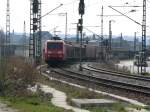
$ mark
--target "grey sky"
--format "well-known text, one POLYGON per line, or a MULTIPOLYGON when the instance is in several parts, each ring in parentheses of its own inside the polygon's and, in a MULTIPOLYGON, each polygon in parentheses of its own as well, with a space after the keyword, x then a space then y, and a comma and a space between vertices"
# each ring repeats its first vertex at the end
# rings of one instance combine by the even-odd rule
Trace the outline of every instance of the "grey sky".
MULTIPOLYGON (((70 23, 75 23, 77 22, 79 18, 78 11, 78 6, 79 0, 42 0, 42 15, 58 6, 60 3, 64 4, 63 6, 51 13, 52 14, 56 14, 56 15, 49 15, 43 18, 42 21, 42 30, 46 30, 49 31, 53 29, 54 27, 58 26, 57 29, 63 33, 65 32, 65 16, 60 16, 56 13, 63 13, 67 12, 68 14, 68 33, 71 34, 75 34, 77 30, 73 29, 77 26, 73 24, 70 23)), ((85 15, 83 16, 84 22, 84 26, 100 26, 101 22, 101 18, 97 15, 101 15, 101 6, 104 5, 104 15, 116 15, 120 14, 107 7, 110 5, 116 6, 131 5, 135 5, 142 6, 142 0, 84 0, 86 6, 85 11, 85 15)), ((11 32, 14 28, 15 32, 23 32, 23 22, 25 19, 26 23, 26 31, 29 32, 29 20, 30 0, 10 0, 11 4, 10 3, 11 15, 11 32)), ((141 35, 141 27, 125 17, 121 16, 123 17, 104 17, 104 34, 108 34, 108 21, 110 20, 114 20, 116 21, 112 23, 112 28, 113 34, 118 35, 122 32, 125 35, 134 35, 134 32, 139 32, 138 36, 139 35, 141 35)), ((142 21, 142 7, 138 8, 120 8, 116 7, 116 9, 126 14, 135 20, 141 23, 142 21), (128 13, 128 12, 133 9, 137 10, 133 13, 128 13)), ((8 0, 0 0, 0 5, 1 3, 0 10, 0 27, 4 29, 5 31, 6 5, 6 1, 8 0)), ((150 0, 148 0, 147 3, 147 26, 148 26, 150 26, 150 0)), ((98 34, 100 34, 101 28, 99 27, 89 27, 89 29, 97 33, 98 34)), ((147 34, 150 34, 150 28, 148 27, 147 28, 147 34)), ((84 31, 88 34, 92 34, 86 30, 84 31)))

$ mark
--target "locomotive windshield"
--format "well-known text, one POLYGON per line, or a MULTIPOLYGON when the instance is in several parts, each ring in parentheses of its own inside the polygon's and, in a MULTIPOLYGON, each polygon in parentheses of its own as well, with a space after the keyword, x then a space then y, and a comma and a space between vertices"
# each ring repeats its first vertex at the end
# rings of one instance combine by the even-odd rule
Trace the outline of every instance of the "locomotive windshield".
POLYGON ((63 48, 62 43, 47 43, 47 48, 50 49, 62 49, 63 48))

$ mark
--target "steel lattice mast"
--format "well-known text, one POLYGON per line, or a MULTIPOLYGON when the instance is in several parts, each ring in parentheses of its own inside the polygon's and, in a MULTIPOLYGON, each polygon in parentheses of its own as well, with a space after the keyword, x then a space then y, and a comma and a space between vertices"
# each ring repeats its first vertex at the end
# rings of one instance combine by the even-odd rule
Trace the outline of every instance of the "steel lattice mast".
POLYGON ((142 50, 141 63, 141 74, 145 73, 146 71, 146 0, 143 0, 143 14, 142 27, 142 50), (144 65, 143 66, 143 64, 144 64, 144 65))
POLYGON ((8 56, 10 52, 10 2, 11 1, 7 0, 7 4, 6 15, 6 34, 5 45, 6 43, 5 51, 4 55, 8 56))
POLYGON ((41 47, 41 0, 31 0, 30 5, 30 33, 29 48, 29 56, 32 60, 33 58, 33 62, 36 64, 39 64, 41 59, 42 54, 41 47))

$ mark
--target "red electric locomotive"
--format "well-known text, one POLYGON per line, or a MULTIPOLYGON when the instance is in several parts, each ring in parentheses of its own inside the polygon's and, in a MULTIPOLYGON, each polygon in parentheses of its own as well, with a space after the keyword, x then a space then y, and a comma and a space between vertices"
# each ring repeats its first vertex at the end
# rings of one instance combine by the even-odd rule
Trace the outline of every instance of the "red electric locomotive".
POLYGON ((45 43, 44 54, 44 58, 45 60, 48 64, 52 62, 57 62, 65 60, 64 59, 64 53, 65 55, 64 48, 64 41, 62 40, 47 40, 45 43))

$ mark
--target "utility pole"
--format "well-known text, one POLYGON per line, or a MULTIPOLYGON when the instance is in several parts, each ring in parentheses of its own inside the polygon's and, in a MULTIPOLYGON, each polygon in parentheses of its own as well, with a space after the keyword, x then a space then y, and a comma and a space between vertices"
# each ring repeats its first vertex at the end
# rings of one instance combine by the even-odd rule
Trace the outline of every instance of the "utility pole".
POLYGON ((78 24, 77 22, 77 26, 76 37, 76 42, 79 43, 79 33, 78 28, 78 24))
POLYGON ((111 53, 112 47, 112 22, 116 22, 113 20, 109 20, 109 43, 108 41, 109 45, 109 50, 111 53))
POLYGON ((136 31, 134 34, 134 52, 136 55, 136 40, 137 42, 136 35, 136 31))
POLYGON ((67 31, 68 27, 67 29, 68 25, 68 16, 67 12, 63 13, 58 13, 61 15, 62 14, 63 17, 65 14, 66 19, 65 20, 65 39, 63 40, 67 40, 67 31))
POLYGON ((78 31, 80 31, 80 63, 79 70, 82 71, 82 39, 83 33, 82 35, 83 27, 83 17, 85 10, 84 11, 85 7, 84 0, 80 0, 79 5, 79 15, 81 15, 81 17, 78 22, 78 31))
POLYGON ((66 21, 65 30, 65 39, 67 42, 67 23, 68 21, 67 12, 65 13, 66 17, 66 21))
POLYGON ((120 41, 120 48, 123 47, 123 37, 121 32, 120 41))
POLYGON ((139 56, 136 56, 137 48, 137 35, 136 37, 137 33, 135 31, 134 34, 134 56, 137 57, 137 65, 138 63, 137 68, 137 72, 139 75, 139 70, 140 58, 139 56))
POLYGON ((54 33, 53 31, 55 37, 56 35, 56 26, 54 29, 54 33))
MULTIPOLYGON (((104 57, 103 46, 103 39, 104 41, 103 36, 103 7, 102 5, 101 12, 101 53, 99 51, 99 56, 100 58, 100 53, 102 55, 101 60, 104 60, 102 58, 104 57)), ((99 45, 100 47, 100 42, 99 45)), ((99 40, 100 40, 100 39, 99 38, 99 40)))
POLYGON ((102 5, 101 12, 102 10, 101 15, 101 42, 103 38, 103 7, 102 5))
POLYGON ((143 0, 143 14, 142 27, 142 49, 141 62, 141 74, 147 73, 146 72, 146 0, 143 0))
POLYGON ((26 60, 26 47, 27 43, 26 38, 26 24, 24 20, 24 27, 23 32, 24 30, 23 37, 23 42, 24 40, 23 45, 23 55, 26 60))
POLYGON ((108 47, 109 55, 111 55, 111 48, 112 36, 111 23, 111 19, 109 22, 109 38, 108 47))

